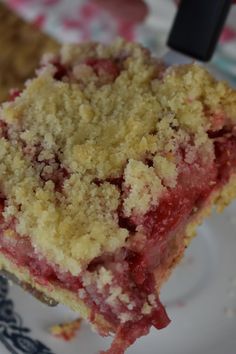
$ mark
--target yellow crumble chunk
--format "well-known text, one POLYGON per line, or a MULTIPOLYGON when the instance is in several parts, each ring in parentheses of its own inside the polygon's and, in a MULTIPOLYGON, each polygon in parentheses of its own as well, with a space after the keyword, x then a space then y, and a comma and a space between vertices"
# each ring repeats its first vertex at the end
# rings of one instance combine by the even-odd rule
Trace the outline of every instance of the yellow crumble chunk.
POLYGON ((124 209, 127 216, 130 216, 132 212, 136 213, 141 214, 146 212, 150 206, 156 205, 159 197, 164 189, 159 178, 156 174, 154 169, 145 165, 140 161, 130 160, 125 170, 125 181, 127 188, 130 187, 130 191, 128 196, 124 202, 124 209))
POLYGON ((154 169, 161 180, 162 179, 166 185, 171 187, 175 187, 177 179, 178 173, 176 165, 173 161, 169 160, 165 157, 156 155, 153 160, 154 169))

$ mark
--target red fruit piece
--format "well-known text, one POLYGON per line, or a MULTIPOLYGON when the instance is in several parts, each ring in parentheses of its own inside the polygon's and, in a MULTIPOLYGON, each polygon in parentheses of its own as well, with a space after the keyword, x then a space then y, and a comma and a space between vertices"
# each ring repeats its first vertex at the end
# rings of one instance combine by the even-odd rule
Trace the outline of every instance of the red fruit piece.
POLYGON ((113 60, 109 59, 102 58, 100 59, 94 58, 90 58, 85 61, 85 64, 93 68, 93 69, 97 76, 109 76, 112 80, 113 81, 116 79, 120 72, 120 70, 117 64, 113 60))

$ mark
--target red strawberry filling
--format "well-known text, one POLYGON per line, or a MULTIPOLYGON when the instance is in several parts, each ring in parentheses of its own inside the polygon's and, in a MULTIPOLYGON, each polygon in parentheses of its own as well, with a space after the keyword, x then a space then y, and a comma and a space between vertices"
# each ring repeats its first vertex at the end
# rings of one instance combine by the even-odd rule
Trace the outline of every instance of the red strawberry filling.
MULTIPOLYGON (((110 59, 103 58, 97 59, 99 58, 89 58, 80 64, 84 64, 88 66, 93 69, 94 74, 98 77, 101 82, 101 84, 104 83, 110 83, 114 81, 119 75, 121 70, 120 65, 120 60, 115 61, 110 59)), ((62 78, 67 78, 73 76, 71 68, 62 64, 58 61, 53 61, 52 63, 56 70, 54 75, 54 79, 60 81, 64 79, 62 78)))
POLYGON ((118 75, 119 75, 120 71, 118 64, 114 61, 110 59, 105 59, 103 58, 99 59, 91 58, 86 60, 85 64, 93 68, 93 69, 96 74, 96 75, 101 76, 107 75, 110 76, 112 82, 113 81, 114 81, 118 75))

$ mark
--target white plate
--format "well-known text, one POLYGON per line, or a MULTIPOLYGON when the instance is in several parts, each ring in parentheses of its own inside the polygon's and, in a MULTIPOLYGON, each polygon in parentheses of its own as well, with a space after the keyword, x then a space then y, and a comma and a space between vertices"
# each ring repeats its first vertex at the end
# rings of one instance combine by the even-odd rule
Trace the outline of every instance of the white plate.
MULTIPOLYGON (((169 282, 163 290, 161 298, 166 305, 172 322, 169 327, 161 331, 152 330, 149 335, 138 340, 136 344, 128 350, 127 354, 225 354, 235 354, 236 349, 236 205, 235 203, 222 215, 215 215, 200 228, 198 237, 193 241, 182 264, 177 268, 169 282)), ((35 300, 16 286, 8 288, 6 283, 1 279, 0 292, 0 354, 97 354, 100 350, 108 347, 110 340, 101 338, 90 330, 88 325, 84 323, 76 338, 69 343, 53 337, 49 334, 48 329, 51 325, 67 320, 73 319, 77 316, 61 306, 54 308, 48 308, 35 300)))

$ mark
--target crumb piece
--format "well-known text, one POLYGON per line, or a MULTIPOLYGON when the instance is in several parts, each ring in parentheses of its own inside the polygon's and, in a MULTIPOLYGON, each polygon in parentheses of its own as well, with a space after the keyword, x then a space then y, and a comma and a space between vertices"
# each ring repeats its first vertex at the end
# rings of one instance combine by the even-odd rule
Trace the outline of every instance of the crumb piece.
POLYGON ((151 205, 156 205, 158 201, 158 198, 164 189, 160 179, 156 174, 154 168, 146 166, 143 162, 134 160, 130 160, 126 168, 125 173, 125 183, 127 188, 131 188, 127 198, 125 200, 124 205, 125 211, 127 216, 130 216, 133 210, 137 213, 145 213, 151 205))
POLYGON ((54 336, 63 340, 68 341, 72 340, 80 329, 81 325, 81 319, 76 319, 76 320, 66 323, 55 325, 50 328, 50 333, 54 336))
POLYGON ((132 317, 130 313, 128 313, 124 312, 126 313, 121 313, 119 316, 119 318, 122 324, 123 323, 127 322, 133 319, 132 318, 132 317))
POLYGON ((141 313, 145 315, 147 315, 151 313, 152 309, 152 307, 146 302, 145 302, 142 308, 141 313))
POLYGON ((109 270, 107 270, 103 267, 101 267, 98 273, 97 286, 98 290, 102 290, 104 287, 104 286, 112 283, 113 276, 111 271, 109 270))
POLYGON ((174 162, 167 158, 159 155, 156 155, 153 160, 154 169, 161 180, 163 180, 165 185, 171 187, 175 187, 177 179, 178 174, 176 165, 174 162))
POLYGON ((148 300, 151 305, 154 306, 156 305, 156 298, 155 294, 152 294, 148 295, 148 300))
POLYGON ((122 293, 122 288, 118 286, 114 287, 111 288, 112 292, 111 294, 106 300, 107 303, 112 306, 115 306, 118 298, 122 293))

